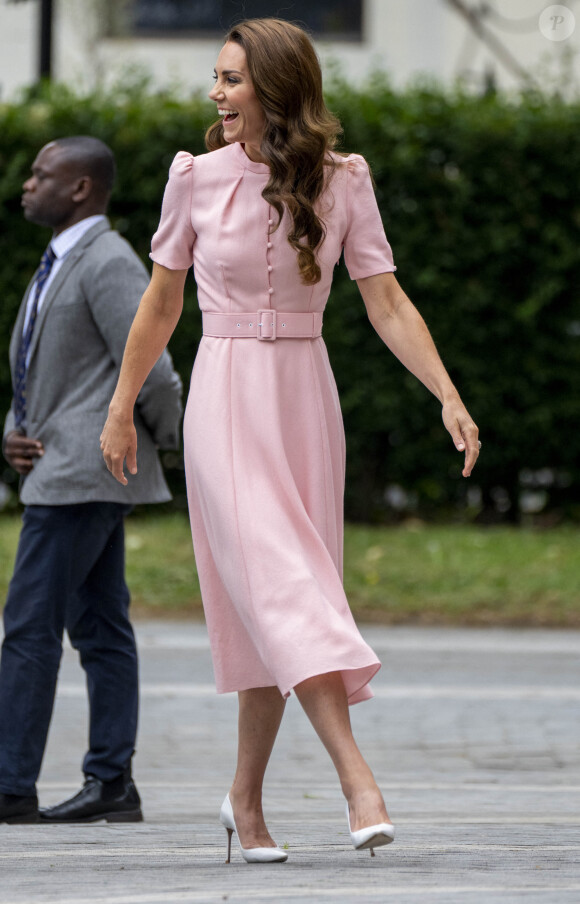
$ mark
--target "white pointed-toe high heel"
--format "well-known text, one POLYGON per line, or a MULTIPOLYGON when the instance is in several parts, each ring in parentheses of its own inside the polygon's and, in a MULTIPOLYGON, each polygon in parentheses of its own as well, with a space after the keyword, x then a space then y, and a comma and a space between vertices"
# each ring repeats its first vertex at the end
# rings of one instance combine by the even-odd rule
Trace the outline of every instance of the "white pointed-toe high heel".
MULTIPOLYGON (((262 863, 285 862, 288 857, 288 853, 277 847, 261 847, 245 849, 240 845, 240 850, 245 861, 249 863, 262 863)), ((225 798, 220 811, 220 820, 226 829, 228 837, 227 856, 226 863, 230 863, 231 847, 231 840, 233 832, 237 833, 231 802, 228 793, 225 798)))
POLYGON ((388 844, 394 841, 395 831, 393 824, 389 823, 383 823, 367 827, 353 832, 350 823, 350 812, 348 802, 346 808, 347 821, 351 840, 355 849, 360 850, 369 848, 371 852, 371 856, 374 856, 374 848, 388 844))

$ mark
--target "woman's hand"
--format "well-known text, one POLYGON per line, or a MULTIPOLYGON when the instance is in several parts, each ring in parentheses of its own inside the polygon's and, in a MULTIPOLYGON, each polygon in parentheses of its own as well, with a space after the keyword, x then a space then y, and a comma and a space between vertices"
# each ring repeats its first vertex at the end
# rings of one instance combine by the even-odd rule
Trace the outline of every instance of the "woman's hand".
POLYGON ((126 460, 128 472, 132 475, 137 474, 137 436, 132 417, 117 415, 110 411, 100 438, 100 445, 107 468, 119 483, 126 486, 128 481, 124 473, 124 464, 126 460))
POLYGON ((442 417, 444 425, 449 432, 457 449, 461 452, 465 450, 465 461, 462 473, 463 477, 469 477, 479 455, 480 444, 478 440, 478 429, 460 399, 459 397, 451 401, 444 402, 442 410, 442 417))

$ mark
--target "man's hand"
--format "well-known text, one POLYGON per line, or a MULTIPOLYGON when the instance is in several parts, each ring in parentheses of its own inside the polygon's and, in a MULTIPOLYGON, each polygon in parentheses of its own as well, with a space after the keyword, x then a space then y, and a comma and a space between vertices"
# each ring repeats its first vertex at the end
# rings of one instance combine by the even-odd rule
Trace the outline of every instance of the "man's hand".
POLYGON ((10 466, 20 474, 25 476, 32 470, 36 459, 43 456, 44 452, 43 444, 38 440, 32 439, 15 430, 10 432, 6 435, 3 453, 10 466))

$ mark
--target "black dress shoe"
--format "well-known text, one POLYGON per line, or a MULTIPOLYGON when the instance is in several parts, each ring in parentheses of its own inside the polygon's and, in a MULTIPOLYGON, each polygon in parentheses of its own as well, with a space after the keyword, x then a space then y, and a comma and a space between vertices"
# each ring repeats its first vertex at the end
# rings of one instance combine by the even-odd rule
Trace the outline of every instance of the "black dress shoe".
POLYGON ((87 775, 83 788, 73 797, 56 806, 39 809, 40 822, 51 823, 87 823, 105 820, 109 822, 139 822, 143 820, 140 798, 132 778, 119 777, 111 782, 104 782, 92 775, 87 775))
POLYGON ((25 824, 34 823, 39 822, 38 799, 36 795, 30 796, 22 796, 0 793, 0 823, 19 824, 25 824))

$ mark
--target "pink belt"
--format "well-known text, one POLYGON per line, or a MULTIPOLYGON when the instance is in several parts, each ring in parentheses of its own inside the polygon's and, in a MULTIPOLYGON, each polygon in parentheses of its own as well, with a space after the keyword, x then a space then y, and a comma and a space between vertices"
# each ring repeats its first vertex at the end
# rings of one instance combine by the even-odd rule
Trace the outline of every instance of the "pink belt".
POLYGON ((228 313, 202 312, 203 336, 226 338, 256 338, 262 341, 272 341, 282 338, 316 338, 321 336, 322 328, 322 312, 281 312, 271 309, 263 309, 253 313, 228 313))

